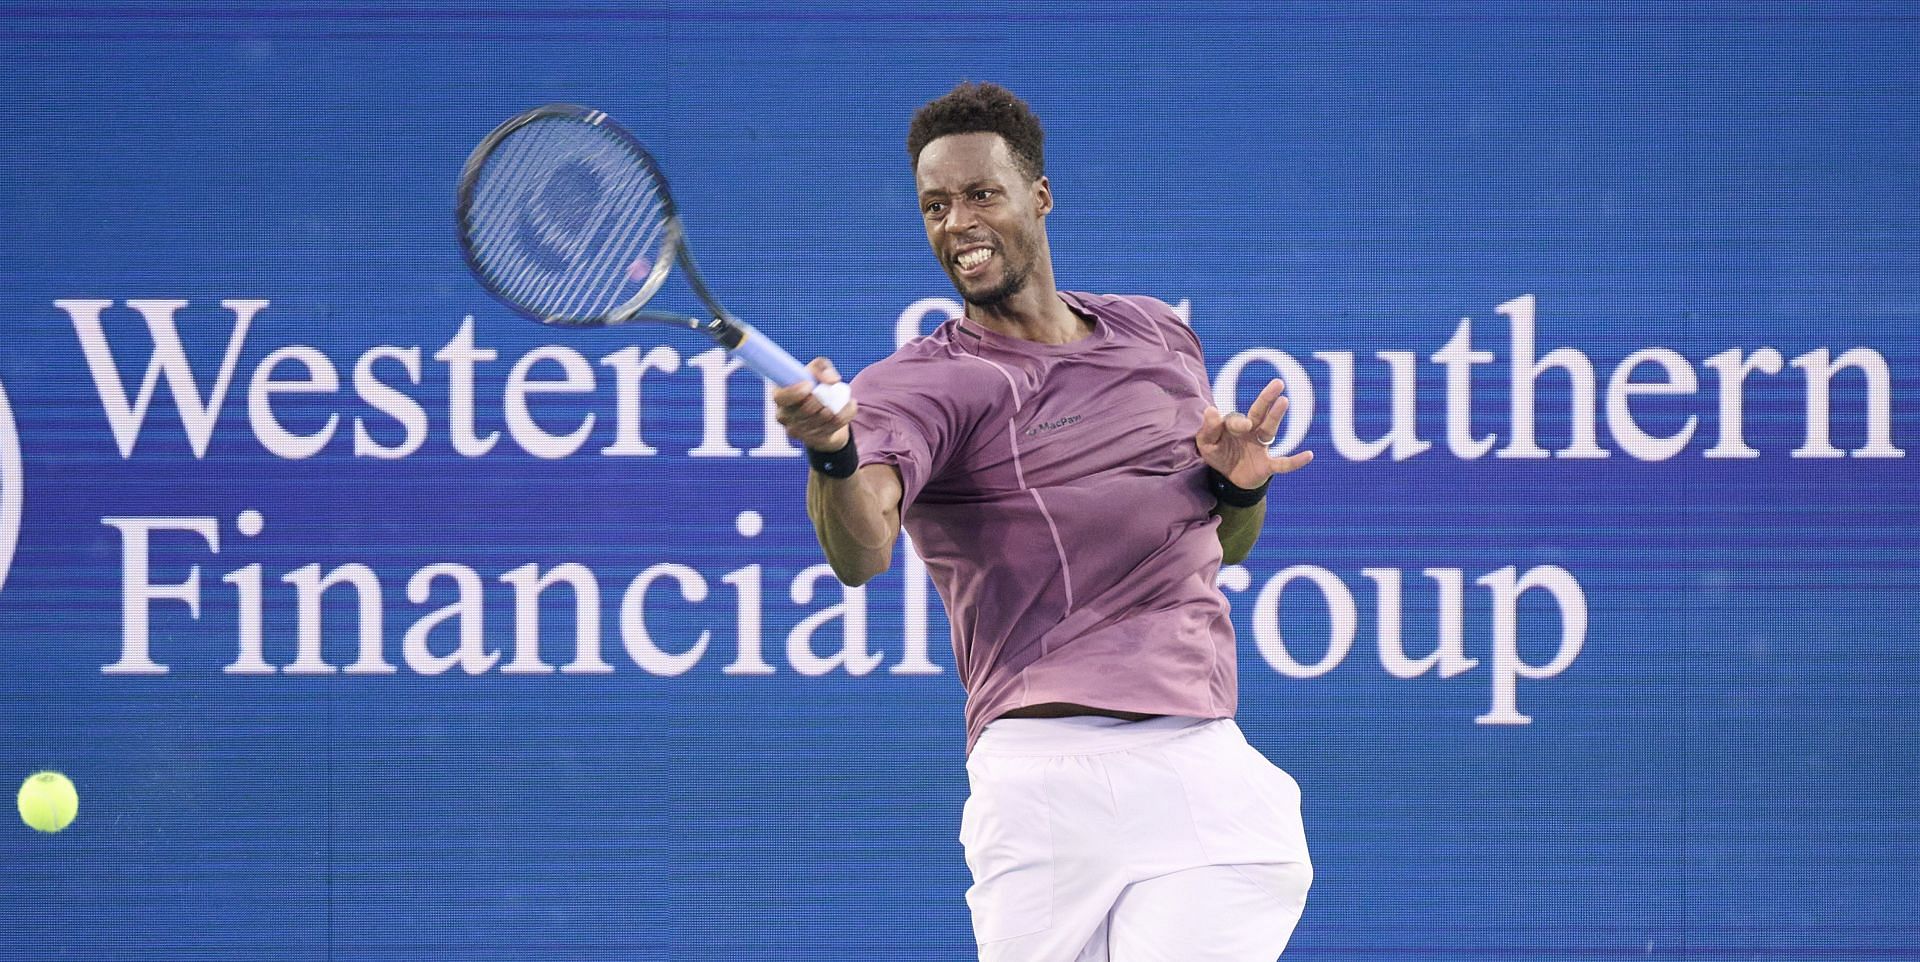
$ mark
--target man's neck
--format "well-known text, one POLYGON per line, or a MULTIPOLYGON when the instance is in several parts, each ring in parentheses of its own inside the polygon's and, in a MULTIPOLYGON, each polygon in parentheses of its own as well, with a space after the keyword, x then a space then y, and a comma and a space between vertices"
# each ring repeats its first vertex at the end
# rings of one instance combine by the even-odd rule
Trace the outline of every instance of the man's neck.
POLYGON ((1009 298, 990 306, 968 304, 966 310, 968 319, 999 334, 1042 344, 1065 344, 1080 340, 1091 333, 1088 323, 1062 300, 1050 279, 1043 281, 1037 278, 1009 298))

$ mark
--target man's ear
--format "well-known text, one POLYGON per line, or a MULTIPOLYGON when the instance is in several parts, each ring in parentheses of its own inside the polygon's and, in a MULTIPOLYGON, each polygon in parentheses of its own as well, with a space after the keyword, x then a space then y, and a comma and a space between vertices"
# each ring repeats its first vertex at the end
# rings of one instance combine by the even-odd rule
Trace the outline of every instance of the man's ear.
POLYGON ((1039 215, 1046 216, 1053 208, 1053 199, 1051 195, 1050 185, 1046 176, 1042 175, 1035 183, 1033 188, 1035 192, 1035 209, 1039 215))

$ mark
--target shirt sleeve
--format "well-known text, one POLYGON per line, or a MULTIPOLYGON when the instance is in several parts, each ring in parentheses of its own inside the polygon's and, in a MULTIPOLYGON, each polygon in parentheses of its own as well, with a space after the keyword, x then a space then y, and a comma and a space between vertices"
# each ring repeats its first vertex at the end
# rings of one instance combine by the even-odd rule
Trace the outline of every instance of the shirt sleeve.
POLYGON ((1182 367, 1194 380, 1203 397, 1212 399, 1212 390, 1207 370, 1203 346, 1191 326, 1184 322, 1172 307, 1154 297, 1134 296, 1132 300, 1159 330, 1170 351, 1176 355, 1182 367))
POLYGON ((902 481, 901 510, 903 514, 946 461, 952 435, 952 410, 939 397, 936 378, 915 369, 927 366, 912 359, 891 358, 863 370, 852 382, 852 393, 857 405, 853 426, 862 466, 878 463, 896 466, 902 481))

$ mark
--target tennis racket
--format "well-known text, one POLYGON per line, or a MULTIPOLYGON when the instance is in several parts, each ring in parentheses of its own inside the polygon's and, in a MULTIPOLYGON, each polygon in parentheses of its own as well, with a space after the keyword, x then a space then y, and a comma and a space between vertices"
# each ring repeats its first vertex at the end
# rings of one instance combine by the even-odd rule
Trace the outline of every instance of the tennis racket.
POLYGON ((501 124, 478 145, 467 160, 459 182, 456 213, 461 245, 470 269, 490 293, 519 313, 547 325, 590 328, 647 321, 704 332, 754 371, 777 385, 814 383, 814 393, 829 410, 839 412, 849 400, 847 384, 820 385, 801 362, 719 304, 696 266, 664 174, 644 145, 602 112, 563 103, 532 109, 501 124), (711 314, 710 320, 647 307, 677 263, 690 288, 711 314))

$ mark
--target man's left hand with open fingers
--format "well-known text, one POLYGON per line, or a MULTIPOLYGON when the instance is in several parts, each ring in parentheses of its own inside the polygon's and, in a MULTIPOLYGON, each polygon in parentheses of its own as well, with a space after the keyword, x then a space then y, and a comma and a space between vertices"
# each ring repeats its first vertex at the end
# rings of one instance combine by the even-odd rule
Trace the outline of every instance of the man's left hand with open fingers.
POLYGON ((1288 473, 1303 467, 1314 458, 1310 450, 1283 456, 1272 456, 1269 450, 1289 403, 1281 380, 1275 379, 1268 383, 1246 413, 1223 414, 1211 406, 1205 410, 1201 426, 1194 439, 1204 462, 1238 488, 1255 489, 1265 484, 1271 476, 1288 473))

